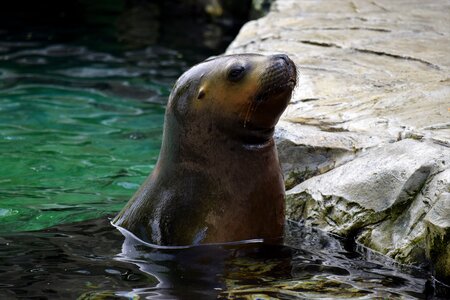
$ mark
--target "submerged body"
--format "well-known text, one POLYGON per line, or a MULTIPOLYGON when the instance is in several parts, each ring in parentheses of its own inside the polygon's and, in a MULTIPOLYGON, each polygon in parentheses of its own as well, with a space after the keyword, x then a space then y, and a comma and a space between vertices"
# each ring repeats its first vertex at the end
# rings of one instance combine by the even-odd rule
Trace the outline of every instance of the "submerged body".
POLYGON ((273 241, 282 237, 284 222, 284 185, 273 136, 274 127, 289 101, 296 82, 296 67, 286 55, 265 56, 253 54, 224 56, 211 59, 193 67, 179 78, 170 96, 166 112, 163 140, 159 159, 153 172, 114 220, 115 224, 125 228, 144 240, 161 245, 183 245, 206 243, 226 242, 258 238, 273 241))

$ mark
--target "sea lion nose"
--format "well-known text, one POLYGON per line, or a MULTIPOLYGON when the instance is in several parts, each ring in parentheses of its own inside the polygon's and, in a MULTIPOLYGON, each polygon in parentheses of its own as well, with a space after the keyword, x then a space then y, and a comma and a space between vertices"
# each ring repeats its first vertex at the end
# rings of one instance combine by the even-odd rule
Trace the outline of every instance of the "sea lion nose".
POLYGON ((296 81, 297 75, 297 69, 295 63, 290 59, 288 55, 284 54, 277 54, 272 56, 272 60, 276 62, 278 62, 282 61, 288 71, 289 76, 294 82, 294 86, 296 81))
POLYGON ((277 54, 272 57, 276 60, 283 60, 287 65, 292 64, 292 60, 286 55, 284 54, 277 54))

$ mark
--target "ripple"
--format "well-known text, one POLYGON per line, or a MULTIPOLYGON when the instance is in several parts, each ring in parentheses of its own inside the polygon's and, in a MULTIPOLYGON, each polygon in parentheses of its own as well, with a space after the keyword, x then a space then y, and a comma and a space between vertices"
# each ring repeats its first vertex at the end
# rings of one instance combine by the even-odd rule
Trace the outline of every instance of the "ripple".
POLYGON ((18 64, 27 65, 43 65, 48 64, 48 60, 46 58, 42 57, 26 57, 19 59, 16 61, 18 64))
POLYGON ((10 209, 6 209, 0 208, 0 217, 4 217, 11 216, 18 214, 18 211, 16 210, 10 209))
POLYGON ((114 63, 121 64, 125 62, 125 59, 113 56, 113 55, 106 53, 94 52, 90 52, 92 53, 88 53, 81 58, 81 60, 95 62, 114 63))
MULTIPOLYGON (((62 57, 79 56, 87 53, 87 49, 81 46, 55 45, 51 45, 51 46, 40 48, 21 50, 11 53, 6 56, 0 56, 0 59, 7 60, 12 60, 23 57, 30 56, 56 57, 62 57)), ((23 47, 23 43, 15 43, 14 46, 17 47, 23 47)), ((33 46, 32 42, 31 44, 27 44, 28 48, 29 47, 33 46)))
POLYGON ((58 71, 55 73, 62 75, 70 77, 91 78, 118 77, 122 78, 123 77, 134 77, 141 76, 149 71, 137 70, 126 69, 120 68, 105 68, 95 67, 97 68, 89 67, 82 67, 80 68, 74 68, 58 71))

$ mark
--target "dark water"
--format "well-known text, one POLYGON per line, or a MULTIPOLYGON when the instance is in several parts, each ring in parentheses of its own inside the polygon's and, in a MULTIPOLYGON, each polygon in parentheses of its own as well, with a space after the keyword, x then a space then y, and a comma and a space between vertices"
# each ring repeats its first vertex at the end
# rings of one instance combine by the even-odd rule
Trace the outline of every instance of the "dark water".
POLYGON ((354 252, 345 249, 345 245, 338 240, 293 224, 288 225, 286 246, 265 245, 257 242, 239 243, 232 245, 218 245, 200 246, 183 249, 157 249, 140 242, 129 235, 124 236, 110 224, 107 218, 56 227, 44 231, 7 234, 0 239, 0 299, 24 298, 29 299, 249 299, 311 299, 315 298, 350 299, 425 299, 433 292, 427 284, 428 274, 418 269, 400 269, 364 259, 354 252))
POLYGON ((180 74, 190 66, 208 57, 222 52, 237 30, 230 21, 213 22, 164 14, 147 1, 33 1, 15 0, 10 8, 0 7, 0 299, 281 299, 341 298, 346 299, 426 299, 435 292, 427 270, 405 268, 373 261, 355 252, 352 245, 307 229, 290 224, 285 246, 265 245, 257 242, 193 247, 186 249, 158 249, 139 242, 111 226, 106 216, 118 212, 152 169, 157 159, 161 140, 164 106, 172 85, 180 74))

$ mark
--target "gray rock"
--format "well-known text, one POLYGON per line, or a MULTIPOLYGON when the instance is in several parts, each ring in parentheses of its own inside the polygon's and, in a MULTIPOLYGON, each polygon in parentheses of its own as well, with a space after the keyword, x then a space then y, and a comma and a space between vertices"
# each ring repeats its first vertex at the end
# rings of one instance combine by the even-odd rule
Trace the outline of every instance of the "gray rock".
POLYGON ((302 220, 307 225, 318 227, 323 230, 347 237, 354 237, 357 241, 374 250, 389 256, 402 263, 425 263, 430 253, 439 253, 441 261, 450 258, 448 248, 441 249, 443 244, 447 245, 450 229, 450 202, 448 198, 450 190, 450 149, 431 142, 421 142, 409 139, 371 149, 353 160, 322 175, 313 177, 303 182, 287 192, 287 209, 288 217, 295 220, 302 220))
POLYGON ((427 214, 424 219, 426 228, 426 245, 427 255, 431 260, 435 269, 435 273, 439 279, 445 282, 450 282, 450 200, 450 172, 447 170, 441 184, 446 184, 445 192, 437 193, 436 198, 436 202, 432 208, 427 214))
POLYGON ((324 173, 355 158, 362 150, 378 145, 382 140, 375 136, 369 136, 361 133, 344 131, 337 133, 331 129, 315 126, 298 124, 285 121, 280 121, 275 133, 275 137, 282 169, 285 175, 286 188, 290 188, 303 181, 313 176, 324 173))
POLYGON ((361 244, 404 263, 422 263, 431 259, 438 277, 449 281, 450 257, 449 213, 450 105, 450 14, 450 2, 443 0, 428 2, 418 0, 396 1, 381 0, 373 1, 365 0, 351 1, 277 0, 272 4, 271 11, 265 17, 247 23, 227 50, 228 54, 245 52, 270 53, 283 52, 289 54, 298 65, 299 73, 298 87, 276 130, 276 137, 281 164, 285 175, 288 192, 288 217, 339 235, 355 237, 361 244))
POLYGON ((300 201, 295 200, 289 204, 289 216, 295 219, 303 219, 328 231, 346 236, 355 230, 368 225, 379 222, 383 219, 396 213, 395 208, 401 208, 398 213, 403 213, 405 206, 409 206, 411 202, 422 188, 427 180, 436 174, 443 171, 450 162, 450 149, 427 142, 420 142, 408 139, 399 142, 372 149, 355 159, 322 175, 314 177, 303 182, 287 192, 290 199, 297 198, 305 198, 300 201))

